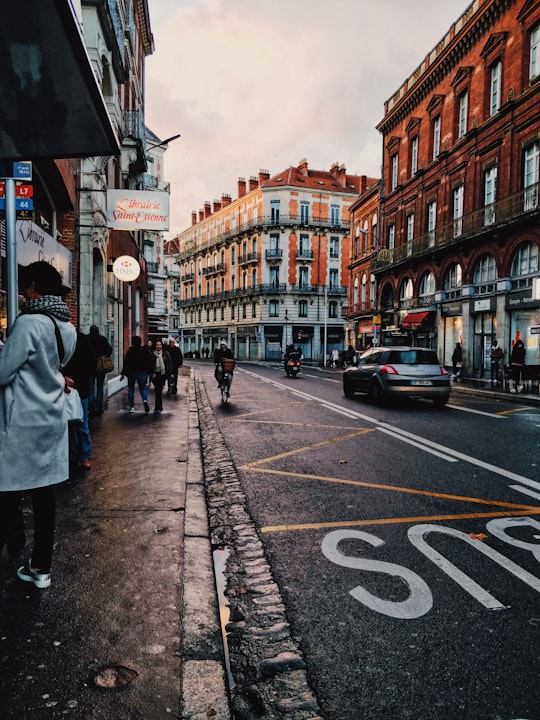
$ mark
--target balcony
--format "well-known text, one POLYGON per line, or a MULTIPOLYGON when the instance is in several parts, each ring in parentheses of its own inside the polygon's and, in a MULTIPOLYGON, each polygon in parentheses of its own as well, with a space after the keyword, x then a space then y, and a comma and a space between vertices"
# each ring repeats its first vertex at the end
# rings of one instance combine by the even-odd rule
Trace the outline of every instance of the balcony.
POLYGON ((182 282, 186 283, 190 283, 194 282, 194 274, 192 273, 187 273, 182 276, 182 282))
POLYGON ((456 219, 451 222, 392 249, 383 248, 371 262, 370 267, 371 271, 375 273, 406 263, 413 257, 417 258, 486 234, 493 234, 498 230, 512 223, 531 219, 540 216, 540 205, 538 201, 538 194, 539 184, 528 187, 519 193, 515 194, 474 212, 456 219))
POLYGON ((265 257, 268 262, 274 263, 282 261, 283 251, 280 249, 267 249, 265 252, 265 257))
POLYGON ((147 267, 147 271, 150 273, 158 273, 159 268, 159 264, 156 262, 147 261, 146 263, 147 267))
POLYGON ((341 314, 343 318, 352 318, 365 315, 373 315, 376 311, 376 307, 374 303, 370 301, 364 301, 355 303, 349 306, 343 306, 341 314))
POLYGON ((225 263, 217 263, 216 265, 207 267, 202 269, 203 276, 209 276, 220 273, 225 271, 226 267, 225 263))
POLYGON ((258 263, 258 253, 256 252, 244 254, 238 257, 238 265, 244 265, 254 263, 258 263))
POLYGON ((299 249, 296 254, 296 257, 297 261, 312 261, 314 258, 314 252, 310 250, 299 249))

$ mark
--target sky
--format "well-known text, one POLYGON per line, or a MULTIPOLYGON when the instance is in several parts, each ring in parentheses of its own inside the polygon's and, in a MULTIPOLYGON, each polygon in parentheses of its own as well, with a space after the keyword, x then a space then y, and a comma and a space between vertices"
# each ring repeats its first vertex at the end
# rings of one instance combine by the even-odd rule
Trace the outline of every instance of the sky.
POLYGON ((273 176, 306 158, 311 169, 329 170, 334 161, 344 165, 349 173, 379 178, 382 153, 381 137, 375 126, 383 119, 384 104, 411 74, 469 5, 471 0, 249 0, 148 0, 155 51, 145 59, 145 124, 162 140, 180 133, 182 137, 170 143, 164 157, 164 179, 171 184, 170 229, 166 237, 173 237, 191 225, 191 213, 225 194, 237 198, 237 179, 256 176, 262 168, 273 176))

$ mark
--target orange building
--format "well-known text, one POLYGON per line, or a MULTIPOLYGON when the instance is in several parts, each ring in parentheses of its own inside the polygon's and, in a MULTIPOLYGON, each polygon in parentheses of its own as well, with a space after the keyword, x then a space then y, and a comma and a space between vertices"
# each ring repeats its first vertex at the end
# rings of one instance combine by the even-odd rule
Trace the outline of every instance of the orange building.
POLYGON ((345 342, 341 308, 346 302, 349 258, 349 210, 366 179, 347 173, 343 165, 334 164, 329 171, 312 170, 305 160, 272 177, 267 171, 260 171, 257 177, 239 180, 237 199, 224 195, 192 215, 192 226, 178 235, 180 275, 180 319, 179 338, 184 353, 201 353, 207 348, 212 353, 222 337, 228 340, 238 358, 279 359, 286 346, 292 343, 301 347, 305 358, 320 362, 335 347, 342 350, 345 342))
POLYGON ((480 378, 489 373, 489 348, 495 335, 508 357, 517 336, 525 340, 528 364, 539 363, 540 298, 539 261, 540 238, 538 192, 540 144, 540 7, 539 1, 475 0, 385 104, 384 117, 378 126, 383 138, 383 170, 380 215, 380 250, 371 267, 378 285, 378 300, 383 327, 396 327, 408 333, 413 341, 436 348, 447 365, 456 342, 462 342, 466 372, 480 378))

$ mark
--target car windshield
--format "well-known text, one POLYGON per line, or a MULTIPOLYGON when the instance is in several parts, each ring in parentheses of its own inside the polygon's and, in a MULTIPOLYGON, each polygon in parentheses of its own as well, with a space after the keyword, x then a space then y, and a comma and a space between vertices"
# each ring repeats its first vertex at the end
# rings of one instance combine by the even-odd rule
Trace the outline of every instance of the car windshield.
POLYGON ((397 350, 389 352, 388 361, 389 364, 400 364, 411 365, 415 364, 432 365, 439 365, 436 352, 429 350, 424 350, 412 349, 410 350, 397 350))

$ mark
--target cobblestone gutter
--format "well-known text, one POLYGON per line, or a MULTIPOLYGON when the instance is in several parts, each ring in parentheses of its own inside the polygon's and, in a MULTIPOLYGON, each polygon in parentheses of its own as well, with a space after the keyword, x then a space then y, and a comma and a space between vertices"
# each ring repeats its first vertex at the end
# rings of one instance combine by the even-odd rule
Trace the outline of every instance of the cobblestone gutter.
POLYGON ((232 694, 232 707, 235 720, 323 720, 317 701, 308 683, 305 664, 298 646, 292 637, 280 591, 274 580, 254 523, 247 509, 245 497, 229 452, 218 428, 212 408, 199 372, 195 371, 194 376, 200 428, 204 472, 212 548, 226 548, 229 553, 225 571, 226 579, 226 594, 230 608, 230 621, 227 628, 231 671, 235 684, 232 694))

